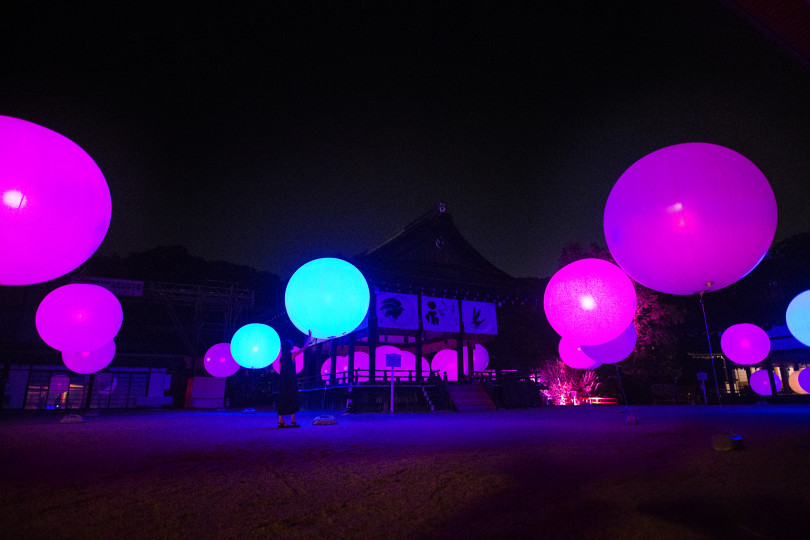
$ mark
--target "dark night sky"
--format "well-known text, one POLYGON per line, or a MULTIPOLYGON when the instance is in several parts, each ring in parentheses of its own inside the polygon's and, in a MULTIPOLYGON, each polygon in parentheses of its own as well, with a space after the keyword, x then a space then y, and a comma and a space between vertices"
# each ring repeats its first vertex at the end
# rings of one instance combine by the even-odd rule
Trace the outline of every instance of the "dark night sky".
POLYGON ((446 201, 460 230, 490 261, 515 276, 547 276, 554 272, 561 247, 572 241, 604 243, 601 212, 613 183, 635 160, 663 146, 696 140, 724 145, 744 154, 762 169, 774 189, 780 214, 776 240, 810 229, 805 213, 810 194, 810 72, 717 1, 672 1, 507 3, 436 5, 411 2, 357 3, 256 3, 255 9, 238 2, 179 7, 169 2, 147 8, 135 2, 91 10, 68 3, 24 2, 0 16, 0 112, 44 125, 73 139, 96 160, 108 180, 113 200, 112 224, 99 252, 124 254, 160 245, 184 244, 194 256, 249 265, 288 277, 299 265, 317 256, 352 256, 376 244, 441 201, 446 201))

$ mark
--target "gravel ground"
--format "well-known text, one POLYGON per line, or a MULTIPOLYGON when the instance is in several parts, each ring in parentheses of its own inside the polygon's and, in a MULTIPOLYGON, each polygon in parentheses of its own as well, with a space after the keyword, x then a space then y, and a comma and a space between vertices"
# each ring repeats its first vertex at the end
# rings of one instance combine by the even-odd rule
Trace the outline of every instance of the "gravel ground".
POLYGON ((318 412, 299 412, 300 429, 277 429, 274 413, 175 411, 128 413, 103 412, 81 424, 59 424, 63 414, 8 412, 0 413, 0 479, 0 527, 4 538, 639 538, 807 538, 810 503, 810 406, 755 406, 563 407, 471 413, 335 415, 338 425, 312 426, 318 412), (721 452, 711 449, 712 436, 728 430, 741 434, 746 447, 740 451, 721 452), (639 417, 639 424, 626 423, 630 415, 639 417))

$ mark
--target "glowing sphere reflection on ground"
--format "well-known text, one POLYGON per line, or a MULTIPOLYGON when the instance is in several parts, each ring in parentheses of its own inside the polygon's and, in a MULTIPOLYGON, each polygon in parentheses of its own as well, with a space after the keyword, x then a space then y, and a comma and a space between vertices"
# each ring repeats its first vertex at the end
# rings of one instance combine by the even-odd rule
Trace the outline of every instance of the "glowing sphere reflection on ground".
POLYGON ((280 337, 274 329, 266 325, 258 323, 250 323, 237 330, 232 339, 230 345, 231 353, 234 359, 240 366, 252 369, 261 369, 267 367, 278 357, 281 347, 280 337))
POLYGON ((210 347, 205 354, 203 364, 207 372, 214 377, 228 377, 234 374, 240 369, 240 365, 235 361, 231 353, 231 343, 219 343, 210 347))
MULTIPOLYGON (((760 395, 770 395, 772 394, 767 370, 761 369, 751 374, 749 381, 750 386, 754 392, 760 395)), ((781 391, 782 385, 780 377, 773 373, 777 392, 781 391)))
POLYGON ((598 345, 615 339, 632 323, 636 308, 636 293, 632 282, 626 274, 617 266, 601 259, 582 259, 568 264, 553 275, 546 288, 544 296, 544 306, 546 315, 553 329, 559 334, 581 345, 598 345))
POLYGON ((610 364, 617 363, 625 359, 633 353, 637 342, 637 333, 633 322, 618 337, 608 342, 597 345, 582 345, 582 350, 587 356, 602 364, 610 364))
POLYGON ((660 292, 683 295, 726 287, 748 274, 761 260, 771 245, 777 225, 776 201, 770 185, 760 170, 749 160, 735 151, 717 145, 704 143, 687 143, 662 148, 640 159, 623 173, 609 194, 604 213, 604 231, 608 248, 619 266, 635 280, 647 287, 660 292))
POLYGON ((111 216, 111 200, 108 185, 94 160, 77 145, 60 134, 33 123, 0 115, 0 285, 25 285, 51 280, 70 272, 86 261, 99 247, 107 232, 111 216))
POLYGON ((55 289, 44 298, 37 309, 35 321, 37 330, 43 341, 55 349, 62 351, 92 351, 100 348, 112 341, 119 331, 123 320, 123 311, 120 303, 114 294, 105 288, 90 284, 70 284, 55 289))
POLYGON ((742 365, 751 365, 759 363, 766 358, 770 351, 770 340, 765 331, 755 325, 747 323, 743 323, 730 326, 721 336, 721 349, 729 360, 742 365))
POLYGON ((321 258, 309 262, 300 267, 289 280, 285 293, 285 304, 289 318, 298 329, 305 333, 311 330, 314 338, 330 338, 343 335, 352 331, 360 325, 368 311, 370 296, 368 285, 362 273, 351 264, 343 260, 334 258, 321 258))
POLYGON ((100 371, 107 367, 113 361, 116 351, 116 343, 112 340, 100 348, 92 351, 74 352, 62 351, 62 359, 66 367, 72 371, 81 374, 88 374, 100 371))
POLYGON ((558 350, 561 360, 569 367, 577 369, 593 369, 601 365, 601 362, 595 360, 587 355, 583 350, 583 348, 568 338, 562 337, 558 346, 558 350))
POLYGON ((791 300, 786 311, 786 320, 787 326, 792 335, 799 341, 805 345, 810 346, 810 289, 799 294, 791 300))

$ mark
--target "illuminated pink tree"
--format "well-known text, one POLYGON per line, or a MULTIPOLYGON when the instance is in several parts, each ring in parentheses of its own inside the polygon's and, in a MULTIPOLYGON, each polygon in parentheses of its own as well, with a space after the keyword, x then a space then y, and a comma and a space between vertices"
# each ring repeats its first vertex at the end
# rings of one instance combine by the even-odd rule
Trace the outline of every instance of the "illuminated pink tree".
POLYGON ((544 395, 552 400, 555 405, 579 404, 592 394, 600 384, 597 376, 593 370, 571 368, 559 359, 555 359, 546 363, 538 374, 538 381, 546 385, 546 389, 542 391, 544 395))

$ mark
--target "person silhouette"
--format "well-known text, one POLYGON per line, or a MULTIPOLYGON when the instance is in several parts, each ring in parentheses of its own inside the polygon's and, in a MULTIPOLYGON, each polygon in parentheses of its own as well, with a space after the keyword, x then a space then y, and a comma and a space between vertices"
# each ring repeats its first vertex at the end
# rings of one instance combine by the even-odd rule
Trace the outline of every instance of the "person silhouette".
MULTIPOLYGON (((280 382, 278 402, 278 428, 293 427, 300 427, 295 420, 295 413, 299 411, 298 383, 295 364, 292 358, 292 354, 293 344, 291 340, 282 341, 279 370, 280 374, 280 382), (285 415, 290 415, 290 424, 286 424, 284 420, 285 415)), ((302 349, 307 347, 311 339, 311 330, 308 334, 307 339, 302 349)))

